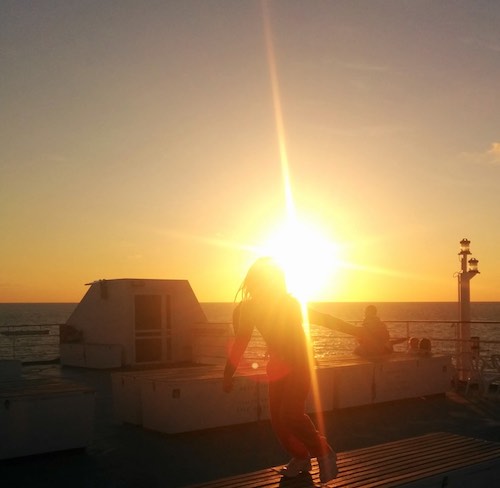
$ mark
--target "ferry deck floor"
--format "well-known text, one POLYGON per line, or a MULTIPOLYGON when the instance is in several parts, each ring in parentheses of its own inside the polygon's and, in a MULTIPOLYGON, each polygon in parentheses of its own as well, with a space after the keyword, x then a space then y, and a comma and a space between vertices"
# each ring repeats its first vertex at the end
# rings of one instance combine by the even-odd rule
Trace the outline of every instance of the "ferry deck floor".
MULTIPOLYGON (((67 451, 0 461, 0 478, 2 486, 10 488, 179 488, 194 484, 260 470, 285 463, 289 460, 275 438, 268 421, 174 435, 168 435, 146 430, 138 426, 120 424, 114 419, 109 371, 61 367, 57 365, 33 365, 23 367, 23 374, 65 378, 93 388, 96 392, 95 426, 92 441, 85 450, 67 451)), ((330 442, 339 453, 435 432, 446 432, 500 443, 500 395, 481 396, 477 390, 471 390, 465 396, 463 385, 447 394, 338 410, 323 415, 325 431, 330 442)))

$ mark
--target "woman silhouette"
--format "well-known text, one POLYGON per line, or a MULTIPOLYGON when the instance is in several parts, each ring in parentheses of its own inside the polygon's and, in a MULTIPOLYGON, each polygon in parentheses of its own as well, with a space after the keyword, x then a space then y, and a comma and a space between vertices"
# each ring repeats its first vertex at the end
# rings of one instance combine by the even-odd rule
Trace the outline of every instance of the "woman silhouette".
MULTIPOLYGON (((308 341, 303 326, 303 318, 299 302, 287 292, 284 273, 280 267, 270 258, 260 258, 250 268, 240 288, 242 299, 235 309, 233 316, 235 331, 235 340, 225 366, 223 387, 226 392, 231 391, 233 376, 249 342, 254 328, 259 331, 267 345, 269 358, 267 366, 267 374, 269 382, 269 404, 272 427, 285 450, 293 457, 282 470, 282 474, 287 477, 294 477, 311 469, 311 457, 316 457, 319 465, 321 482, 325 483, 337 476, 336 454, 305 412, 305 402, 310 390, 311 376, 310 358, 308 341)), ((330 319, 337 320, 318 312, 310 314, 320 326, 330 319)))

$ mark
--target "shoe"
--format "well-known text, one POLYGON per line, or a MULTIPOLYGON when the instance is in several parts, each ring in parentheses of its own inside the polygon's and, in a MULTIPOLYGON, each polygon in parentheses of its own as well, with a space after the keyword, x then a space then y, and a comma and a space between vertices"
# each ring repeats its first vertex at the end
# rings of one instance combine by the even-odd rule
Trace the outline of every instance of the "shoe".
POLYGON ((317 458, 320 474, 320 483, 326 483, 332 480, 337 476, 338 470, 336 462, 336 454, 331 448, 328 453, 323 456, 317 458))
POLYGON ((280 472, 283 476, 290 478, 298 476, 301 473, 310 471, 312 468, 310 458, 301 459, 299 458, 292 458, 287 465, 282 468, 280 472))

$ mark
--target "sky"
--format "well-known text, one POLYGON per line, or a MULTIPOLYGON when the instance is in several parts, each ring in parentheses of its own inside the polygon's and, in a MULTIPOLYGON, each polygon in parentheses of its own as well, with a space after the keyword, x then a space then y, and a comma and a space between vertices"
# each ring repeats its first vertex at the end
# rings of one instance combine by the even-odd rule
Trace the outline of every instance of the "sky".
POLYGON ((500 83, 500 3, 493 0, 214 0, 2 0, 0 8, 0 302, 79 302, 93 280, 120 278, 188 279, 199 301, 232 301, 249 265, 260 255, 284 253, 288 260, 303 265, 301 277, 310 299, 329 301, 456 301, 461 238, 469 238, 480 272, 471 282, 472 301, 500 301, 500 83))

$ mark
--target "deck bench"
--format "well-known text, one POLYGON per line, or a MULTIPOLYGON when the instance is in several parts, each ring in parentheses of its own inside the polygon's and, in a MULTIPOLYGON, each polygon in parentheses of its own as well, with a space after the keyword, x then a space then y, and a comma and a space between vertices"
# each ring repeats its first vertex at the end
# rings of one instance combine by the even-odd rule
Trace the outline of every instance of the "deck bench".
MULTIPOLYGON (((386 443, 366 448, 349 451, 338 454, 339 477, 326 485, 333 488, 380 488, 401 487, 410 488, 496 486, 500 473, 500 443, 486 441, 444 432, 438 432, 386 443)), ((301 475, 284 483, 279 472, 280 466, 191 486, 185 488, 277 488, 285 486, 291 488, 321 487, 317 463, 313 460, 313 468, 310 474, 301 475)))

